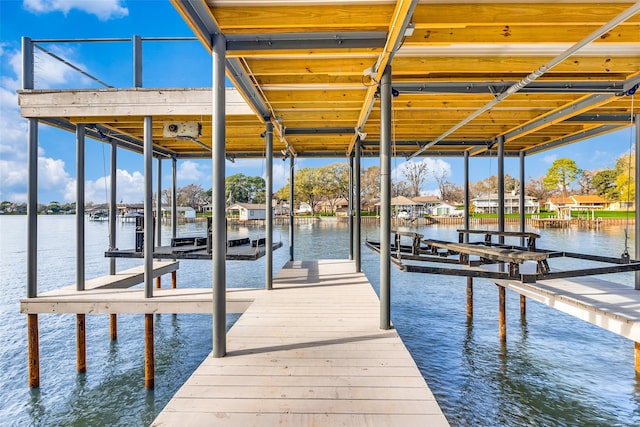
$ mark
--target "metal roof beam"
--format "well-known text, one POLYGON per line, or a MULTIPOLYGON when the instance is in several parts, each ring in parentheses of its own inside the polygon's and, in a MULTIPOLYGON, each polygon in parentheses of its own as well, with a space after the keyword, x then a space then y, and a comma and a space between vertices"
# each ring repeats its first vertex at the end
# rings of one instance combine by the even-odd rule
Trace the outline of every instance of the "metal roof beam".
POLYGON ((509 141, 532 132, 540 128, 544 127, 566 120, 569 116, 576 115, 595 105, 607 102, 616 95, 604 94, 598 94, 586 97, 577 102, 571 103, 539 118, 535 119, 504 134, 505 139, 509 141))
POLYGON ((340 33, 289 33, 268 35, 256 34, 251 34, 227 35, 227 51, 238 51, 248 50, 255 51, 262 50, 315 49, 356 48, 382 48, 386 40, 386 32, 354 32, 340 33))
MULTIPOLYGON (((511 86, 517 82, 503 82, 440 82, 410 83, 394 83, 393 87, 401 94, 492 94, 505 92, 511 86)), ((521 93, 586 93, 590 94, 599 93, 619 93, 625 90, 626 82, 618 81, 577 81, 575 82, 534 82, 519 91, 521 93)))
POLYGON ((534 147, 525 151, 526 156, 551 149, 559 146, 564 145, 606 133, 611 132, 620 128, 620 125, 605 125, 591 129, 556 140, 552 142, 534 147))
POLYGON ((569 122, 584 122, 607 123, 629 123, 631 119, 629 114, 593 114, 585 113, 569 118, 564 121, 569 122))
POLYGON ((206 3, 201 0, 172 0, 180 12, 180 7, 184 12, 184 17, 190 21, 197 30, 199 32, 203 35, 208 35, 207 39, 201 38, 201 40, 211 50, 213 46, 211 36, 212 34, 221 33, 217 25, 213 19, 206 3))

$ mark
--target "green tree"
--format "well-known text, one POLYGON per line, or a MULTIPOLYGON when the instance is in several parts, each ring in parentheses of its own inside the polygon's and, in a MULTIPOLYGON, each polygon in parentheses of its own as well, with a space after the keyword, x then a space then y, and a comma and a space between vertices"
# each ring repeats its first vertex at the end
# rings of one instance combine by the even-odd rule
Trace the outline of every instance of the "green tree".
POLYGON ((263 178, 255 176, 251 177, 248 177, 241 173, 225 177, 225 182, 226 192, 225 197, 229 200, 236 202, 247 203, 265 203, 265 182, 263 178))
POLYGON ((634 158, 631 154, 626 154, 621 156, 617 159, 615 167, 616 175, 616 191, 619 197, 618 201, 633 201, 635 196, 635 163, 634 158))
POLYGON ((309 168, 302 168, 297 171, 294 180, 294 195, 296 200, 301 201, 305 201, 310 205, 313 212, 315 213, 315 209, 320 200, 320 196, 322 191, 320 182, 321 182, 319 169, 309 168))
POLYGON ((563 197, 567 197, 567 190, 573 182, 577 179, 581 172, 574 160, 566 158, 561 158, 554 161, 551 167, 548 169, 547 174, 543 179, 544 187, 550 190, 557 189, 561 190, 563 197))
POLYGON ((605 169, 595 173, 593 177, 592 183, 596 190, 596 194, 597 194, 607 200, 618 200, 619 196, 616 189, 616 183, 617 173, 615 169, 605 169))

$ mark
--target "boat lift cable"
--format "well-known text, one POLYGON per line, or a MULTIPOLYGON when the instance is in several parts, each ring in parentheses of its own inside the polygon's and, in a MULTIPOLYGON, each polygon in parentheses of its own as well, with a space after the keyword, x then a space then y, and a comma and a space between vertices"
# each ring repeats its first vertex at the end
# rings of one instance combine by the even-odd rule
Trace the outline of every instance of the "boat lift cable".
POLYGON ((631 17, 640 11, 640 0, 626 10, 598 29, 547 63, 543 65, 521 80, 517 82, 498 95, 484 106, 477 110, 442 134, 423 146, 407 158, 410 159, 419 155, 432 146, 443 140, 455 132, 511 95, 516 93, 577 52, 631 17))
POLYGON ((38 48, 38 49, 66 65, 75 70, 94 81, 108 88, 114 88, 114 87, 93 76, 87 72, 78 67, 59 56, 39 45, 34 43, 34 47, 38 48))

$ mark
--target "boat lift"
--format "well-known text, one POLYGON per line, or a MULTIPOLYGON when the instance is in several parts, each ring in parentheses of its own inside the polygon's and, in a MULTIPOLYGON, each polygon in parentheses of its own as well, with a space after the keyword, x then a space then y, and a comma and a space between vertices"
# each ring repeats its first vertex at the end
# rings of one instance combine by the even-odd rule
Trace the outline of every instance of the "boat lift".
MULTIPOLYGON (((394 237, 391 243, 391 263, 404 272, 436 274, 494 279, 515 280, 525 283, 534 283, 539 280, 544 280, 625 272, 640 270, 640 260, 631 260, 627 253, 619 257, 612 257, 536 248, 536 241, 541 235, 530 232, 518 232, 483 230, 457 229, 459 236, 458 243, 431 239, 424 239, 424 235, 412 232, 392 231, 394 237), (570 258, 596 262, 595 266, 564 270, 550 268, 548 260, 554 258, 570 258), (521 245, 503 244, 504 238, 521 238, 521 245), (468 242, 469 236, 478 234, 483 235, 484 239, 480 241, 468 242), (434 266, 433 264, 458 264, 464 268, 434 266), (494 236, 499 238, 498 243, 493 240, 494 236), (411 243, 406 243, 407 238, 411 239, 411 243)), ((380 254, 380 243, 367 240, 366 245, 380 254)))

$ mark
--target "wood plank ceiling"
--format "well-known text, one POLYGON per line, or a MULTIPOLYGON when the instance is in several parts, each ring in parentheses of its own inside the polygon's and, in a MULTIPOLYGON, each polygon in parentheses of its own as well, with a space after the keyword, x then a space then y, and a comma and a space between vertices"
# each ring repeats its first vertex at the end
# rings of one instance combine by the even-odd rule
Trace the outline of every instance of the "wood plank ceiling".
POLYGON ((640 13, 636 13, 553 67, 534 81, 450 133, 453 127, 535 71, 625 11, 640 5, 632 1, 576 1, 572 0, 491 2, 487 1, 319 1, 291 0, 287 1, 173 0, 174 5, 208 49, 212 34, 218 31, 227 38, 228 75, 257 115, 227 116, 227 153, 243 156, 263 155, 264 142, 258 135, 265 117, 276 125, 276 151, 288 145, 300 156, 341 156, 351 152, 359 128, 364 135, 364 155, 378 155, 380 120, 377 84, 387 63, 392 67, 392 84, 398 95, 393 99, 392 122, 393 148, 398 155, 409 155, 428 145, 421 155, 460 155, 467 149, 473 156, 486 154, 488 146, 500 136, 505 136, 507 154, 532 153, 629 126, 631 113, 640 114, 640 101, 632 108, 632 97, 624 94, 640 81, 640 13))

